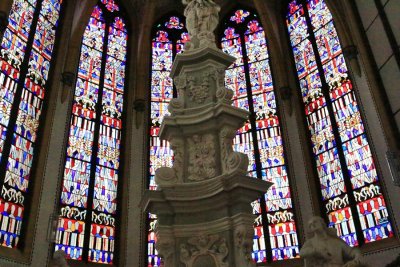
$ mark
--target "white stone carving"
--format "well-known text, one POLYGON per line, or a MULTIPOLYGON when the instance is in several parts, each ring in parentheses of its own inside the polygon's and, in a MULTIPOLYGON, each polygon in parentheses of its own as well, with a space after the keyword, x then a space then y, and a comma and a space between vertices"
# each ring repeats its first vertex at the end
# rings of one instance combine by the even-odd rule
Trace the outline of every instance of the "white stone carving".
POLYGON ((219 102, 225 103, 228 104, 232 104, 233 100, 232 102, 233 93, 234 94, 232 90, 225 88, 221 87, 217 89, 216 93, 216 97, 217 97, 219 102))
POLYGON ((183 181, 183 177, 184 159, 184 141, 181 139, 176 138, 170 142, 171 148, 174 152, 174 162, 173 169, 174 169, 177 180, 181 182, 183 181))
POLYGON ((214 71, 216 78, 217 82, 217 86, 221 88, 225 88, 225 74, 226 70, 223 68, 215 68, 214 71))
POLYGON ((300 251, 300 256, 304 259, 305 267, 359 267, 363 266, 361 263, 361 258, 362 254, 358 248, 353 248, 349 246, 341 239, 336 234, 336 230, 331 228, 326 227, 324 220, 319 217, 314 217, 308 223, 310 236, 300 251))
POLYGON ((237 171, 242 174, 246 175, 249 162, 247 155, 238 152, 234 152, 232 146, 232 140, 236 134, 236 129, 228 126, 224 126, 220 132, 221 153, 222 167, 224 173, 228 173, 237 171))
POLYGON ((171 99, 168 109, 173 115, 181 113, 183 108, 184 108, 184 101, 182 97, 181 96, 183 95, 186 88, 186 76, 184 75, 179 76, 174 78, 174 83, 177 89, 178 93, 178 98, 175 98, 171 99))
POLYGON ((168 185, 173 185, 179 182, 183 181, 182 175, 183 177, 184 151, 184 141, 178 138, 174 138, 176 139, 171 140, 170 144, 171 148, 174 152, 174 163, 172 168, 168 167, 162 167, 156 170, 155 177, 155 181, 159 186, 168 185))
POLYGON ((62 250, 57 250, 56 252, 55 250, 52 261, 50 265, 52 267, 69 267, 69 266, 66 260, 66 253, 62 250))
POLYGON ((212 78, 216 81, 217 87, 216 93, 216 97, 218 100, 218 102, 227 103, 225 104, 231 105, 233 102, 232 98, 234 94, 232 90, 225 87, 225 69, 223 68, 214 68, 210 71, 209 75, 211 79, 212 78))
POLYGON ((191 40, 186 45, 185 49, 190 50, 201 47, 215 47, 215 37, 214 32, 219 22, 219 14, 220 8, 214 1, 210 0, 182 0, 182 2, 186 7, 184 13, 186 17, 186 25, 191 40))
POLYGON ((264 195, 271 183, 258 179, 247 177, 248 160, 247 155, 233 151, 233 140, 238 130, 248 118, 248 112, 232 105, 233 92, 225 87, 225 71, 236 59, 224 53, 214 45, 214 30, 217 23, 219 7, 212 0, 182 0, 186 5, 187 25, 191 38, 186 52, 177 55, 171 70, 171 76, 174 80, 178 93, 177 98, 172 99, 169 106, 170 115, 164 117, 160 130, 160 139, 169 142, 174 153, 174 164, 156 170, 155 180, 158 186, 157 190, 145 192, 141 202, 143 210, 157 215, 158 223, 155 232, 157 236, 157 248, 164 261, 164 267, 254 267, 251 256, 254 217, 250 204, 264 195))
POLYGON ((180 246, 180 260, 184 263, 186 267, 200 266, 198 262, 201 257, 204 263, 206 261, 211 265, 207 265, 207 267, 229 267, 226 259, 229 253, 228 247, 225 238, 221 237, 218 235, 201 235, 188 239, 187 243, 182 243, 180 246))
POLYGON ((187 86, 187 90, 188 90, 187 94, 191 101, 196 103, 199 104, 203 104, 205 100, 209 97, 210 94, 209 89, 210 84, 209 83, 208 77, 203 77, 202 82, 201 80, 201 85, 197 85, 195 77, 191 76, 188 76, 187 79, 188 84, 187 86))
POLYGON ((253 228, 250 226, 238 225, 240 226, 237 226, 234 232, 234 242, 236 249, 236 255, 237 261, 241 267, 251 267, 255 266, 255 265, 252 259, 251 255, 253 244, 253 228))
POLYGON ((175 262, 174 261, 173 257, 175 253, 175 241, 173 237, 168 235, 169 236, 165 235, 161 236, 157 232, 157 237, 156 248, 158 252, 160 257, 162 257, 165 263, 175 262))
POLYGON ((214 137, 212 134, 207 134, 202 136, 200 135, 195 135, 191 138, 188 139, 189 160, 188 177, 189 181, 199 181, 215 177, 217 173, 215 155, 216 155, 214 137))
POLYGON ((178 178, 174 169, 172 168, 166 167, 162 167, 158 169, 157 169, 155 173, 155 183, 161 187, 164 185, 172 185, 177 183, 178 179, 178 178))

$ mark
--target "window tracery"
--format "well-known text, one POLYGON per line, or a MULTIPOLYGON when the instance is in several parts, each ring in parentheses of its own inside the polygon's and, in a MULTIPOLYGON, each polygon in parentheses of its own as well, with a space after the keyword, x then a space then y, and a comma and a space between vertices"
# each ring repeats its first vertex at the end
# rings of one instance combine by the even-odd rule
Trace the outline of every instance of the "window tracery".
MULTIPOLYGON (((157 186, 154 180, 156 170, 161 167, 171 167, 175 158, 168 142, 160 140, 159 135, 160 126, 165 115, 169 114, 167 108, 170 101, 177 94, 172 80, 169 76, 172 66, 173 61, 176 55, 183 52, 185 43, 189 40, 189 36, 185 28, 182 17, 173 15, 163 20, 155 26, 152 42, 152 58, 151 81, 151 89, 150 93, 151 97, 150 132, 150 150, 149 189, 156 190, 157 186)), ((162 262, 155 247, 156 239, 154 229, 157 217, 153 214, 149 214, 148 233, 148 266, 158 267, 162 262)))
POLYGON ((252 258, 258 263, 296 258, 299 252, 295 217, 291 195, 290 182, 288 176, 281 129, 277 107, 267 41, 265 32, 256 13, 243 9, 238 9, 226 19, 224 26, 224 32, 221 39, 221 44, 223 51, 237 58, 236 62, 226 71, 225 85, 234 92, 234 105, 250 112, 250 120, 238 131, 233 145, 235 150, 247 154, 249 158, 249 176, 266 180, 273 183, 263 200, 252 203, 253 211, 257 216, 254 227, 255 232, 252 258))
POLYGON ((355 246, 394 236, 374 161, 351 77, 347 67, 338 35, 335 27, 333 18, 324 0, 294 0, 289 2, 286 20, 305 111, 315 163, 315 167, 319 178, 323 206, 328 218, 330 227, 335 227, 339 236, 350 245, 355 246))
POLYGON ((61 194, 59 223, 57 229, 55 250, 64 250, 71 259, 107 264, 113 264, 114 260, 118 213, 118 183, 121 178, 120 168, 121 146, 121 133, 124 125, 122 121, 128 35, 126 25, 119 6, 112 0, 101 0, 93 10, 83 36, 78 72, 74 95, 61 194))
POLYGON ((30 177, 38 142, 38 135, 43 107, 45 103, 46 86, 49 78, 50 67, 53 54, 56 32, 58 26, 62 0, 14 0, 12 6, 0 48, 0 180, 1 187, 0 204, 0 245, 7 247, 14 248, 18 246, 21 235, 21 229, 27 204, 26 200, 29 196, 30 177))

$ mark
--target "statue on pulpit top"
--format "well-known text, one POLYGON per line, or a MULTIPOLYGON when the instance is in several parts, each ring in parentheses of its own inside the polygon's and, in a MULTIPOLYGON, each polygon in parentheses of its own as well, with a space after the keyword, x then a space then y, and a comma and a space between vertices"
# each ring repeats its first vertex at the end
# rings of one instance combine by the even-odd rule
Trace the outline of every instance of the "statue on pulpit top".
POLYGON ((186 17, 186 26, 191 40, 186 45, 186 50, 191 50, 197 48, 206 47, 210 46, 215 47, 215 37, 214 32, 219 22, 219 15, 220 7, 212 0, 182 0, 182 2, 186 7, 184 13, 186 17))

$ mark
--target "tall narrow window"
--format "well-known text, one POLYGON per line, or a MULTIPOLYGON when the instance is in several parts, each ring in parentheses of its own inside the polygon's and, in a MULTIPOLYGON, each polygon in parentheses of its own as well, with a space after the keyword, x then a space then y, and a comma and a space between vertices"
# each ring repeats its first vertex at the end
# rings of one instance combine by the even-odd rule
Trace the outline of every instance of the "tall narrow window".
POLYGON ((0 245, 8 247, 17 247, 21 233, 21 229, 27 197, 29 193, 29 185, 32 166, 37 144, 39 126, 50 68, 62 0, 14 0, 9 18, 9 22, 4 34, 0 49, 0 166, 0 181, 1 185, 0 204, 0 245))
POLYGON ((257 216, 254 227, 255 233, 254 238, 253 259, 258 263, 296 258, 299 252, 295 219, 290 187, 284 153, 284 148, 277 109, 266 36, 258 17, 254 12, 239 9, 226 18, 221 43, 223 51, 237 58, 236 62, 226 71, 225 83, 227 87, 234 91, 234 105, 250 112, 249 121, 237 133, 234 143, 234 150, 248 154, 250 163, 248 170, 250 176, 272 182, 272 186, 265 196, 265 200, 260 200, 253 203, 253 211, 257 216))
POLYGON ((114 254, 116 233, 117 207, 117 190, 120 177, 120 155, 123 103, 127 47, 127 30, 118 5, 112 0, 101 0, 94 9, 83 36, 78 73, 73 101, 61 195, 60 206, 60 213, 61 217, 58 224, 55 249, 65 251, 71 259, 107 264, 114 264, 114 254))
MULTIPOLYGON (((171 16, 155 25, 152 42, 152 55, 151 90, 150 94, 151 98, 150 139, 150 154, 149 187, 152 191, 156 189, 156 185, 154 179, 155 171, 160 167, 164 166, 171 167, 173 163, 173 151, 171 150, 168 142, 160 140, 159 135, 160 126, 164 117, 168 112, 167 108, 170 101, 176 94, 172 80, 169 76, 175 56, 183 51, 184 45, 189 38, 181 18, 178 16, 171 16)), ((156 220, 156 216, 149 213, 148 250, 148 266, 156 267, 160 266, 160 259, 157 254, 155 247, 156 238, 153 230, 156 220)))
POLYGON ((371 151, 351 78, 349 74, 331 13, 323 0, 297 0, 289 2, 287 17, 287 24, 298 76, 315 162, 315 166, 319 179, 323 204, 328 219, 330 227, 335 227, 339 236, 352 246, 375 241, 393 236, 393 234, 373 157, 371 151))

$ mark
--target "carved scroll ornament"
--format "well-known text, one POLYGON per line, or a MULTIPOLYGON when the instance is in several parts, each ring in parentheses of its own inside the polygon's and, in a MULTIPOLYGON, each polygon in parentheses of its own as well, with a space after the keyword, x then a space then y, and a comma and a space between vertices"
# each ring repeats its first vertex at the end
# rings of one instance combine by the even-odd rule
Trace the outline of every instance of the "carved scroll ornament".
POLYGON ((199 266, 200 262, 205 262, 209 263, 208 267, 227 267, 229 266, 226 260, 229 252, 226 240, 218 235, 202 235, 188 239, 187 243, 182 243, 180 246, 180 261, 184 263, 186 267, 195 267, 199 266))

